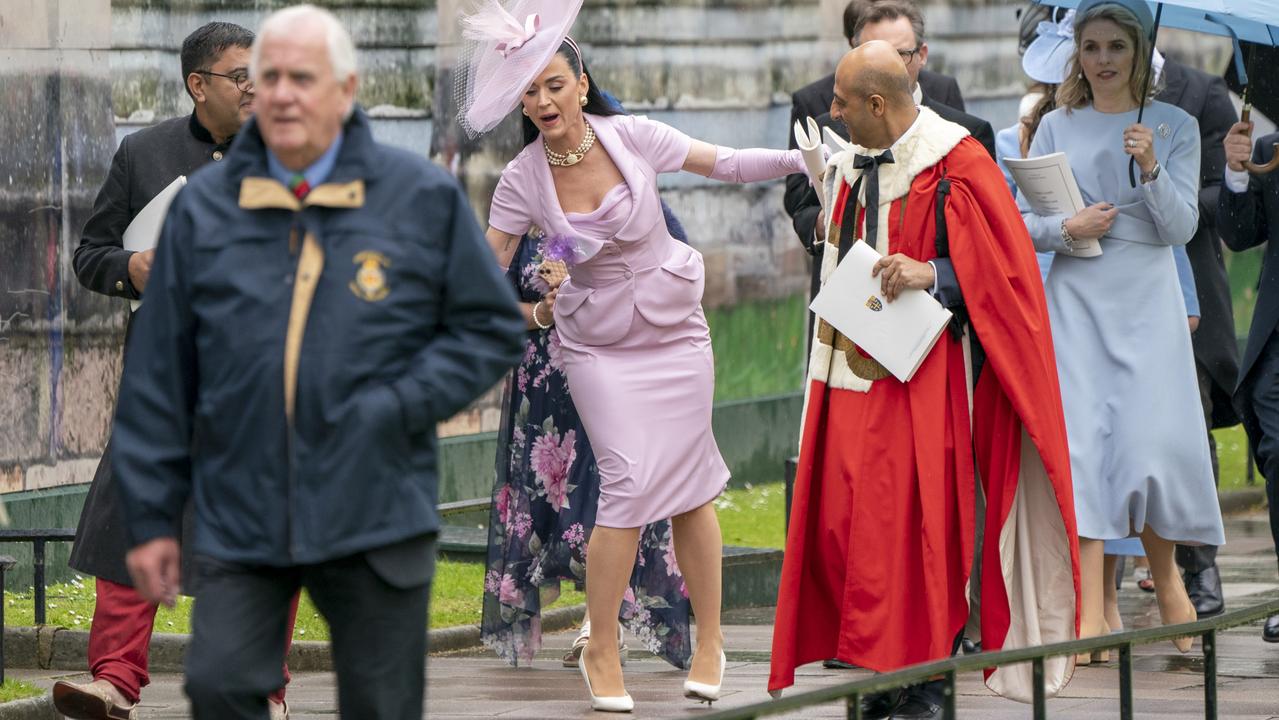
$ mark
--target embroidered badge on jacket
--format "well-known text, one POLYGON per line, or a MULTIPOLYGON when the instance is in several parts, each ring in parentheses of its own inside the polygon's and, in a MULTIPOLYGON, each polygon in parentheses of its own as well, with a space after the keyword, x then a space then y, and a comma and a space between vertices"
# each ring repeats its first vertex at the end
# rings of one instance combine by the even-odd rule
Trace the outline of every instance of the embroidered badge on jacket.
POLYGON ((354 280, 349 284, 349 288, 360 299, 371 302, 380 301, 388 295, 389 291, 384 270, 391 264, 388 258, 380 252, 372 251, 364 251, 356 254, 353 261, 358 267, 354 280))
POLYGON ((865 306, 874 312, 878 312, 883 309, 883 305, 880 299, 872 294, 865 303, 865 306))

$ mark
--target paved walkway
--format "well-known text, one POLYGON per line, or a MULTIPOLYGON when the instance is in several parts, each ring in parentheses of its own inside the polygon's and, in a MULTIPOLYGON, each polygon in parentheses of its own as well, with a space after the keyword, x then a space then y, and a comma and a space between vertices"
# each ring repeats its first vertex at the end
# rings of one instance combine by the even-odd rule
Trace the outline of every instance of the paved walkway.
MULTIPOLYGON (((479 650, 429 659, 428 717, 441 719, 494 717, 515 719, 600 717, 590 713, 578 671, 560 667, 558 658, 572 641, 573 632, 546 636, 545 647, 534 667, 513 669, 479 650)), ((1279 645, 1264 643, 1256 626, 1231 630, 1219 636, 1219 717, 1235 720, 1279 720, 1279 645)), ((1134 677, 1136 717, 1166 720, 1203 717, 1202 657, 1198 648, 1183 656, 1168 643, 1137 648, 1134 677)), ((1220 556, 1228 608, 1236 608, 1279 597, 1279 583, 1264 514, 1231 519, 1226 530, 1229 541, 1220 556)), ((725 618, 729 662, 726 697, 715 708, 732 707, 764 701, 771 636, 771 609, 735 612, 725 618)), ((697 706, 681 697, 682 673, 655 659, 634 652, 626 670, 629 691, 636 698, 636 718, 695 718, 706 714, 705 706, 697 706)), ((1118 663, 1112 663, 1080 668, 1062 696, 1048 701, 1051 718, 1118 718, 1118 663)), ((1030 707, 998 698, 984 688, 978 675, 970 674, 960 678, 959 716, 987 720, 1030 718, 1030 707)), ((296 674, 288 693, 294 719, 335 716, 334 677, 327 673, 296 674)), ((176 675, 162 675, 146 691, 140 718, 152 720, 190 717, 176 675)), ((1132 628, 1158 624, 1155 596, 1138 591, 1129 580, 1121 594, 1121 613, 1132 628)), ((812 689, 861 676, 858 671, 832 671, 810 664, 797 672, 797 689, 812 689)), ((845 718, 841 705, 830 705, 783 717, 800 718, 845 718)), ((48 685, 66 673, 11 670, 9 674, 48 685)))

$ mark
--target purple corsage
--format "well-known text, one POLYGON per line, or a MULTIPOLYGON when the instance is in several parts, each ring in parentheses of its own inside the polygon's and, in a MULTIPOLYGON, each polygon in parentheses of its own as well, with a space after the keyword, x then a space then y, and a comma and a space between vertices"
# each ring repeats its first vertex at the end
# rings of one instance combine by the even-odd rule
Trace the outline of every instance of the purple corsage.
POLYGON ((576 263, 578 252, 578 241, 574 238, 564 235, 549 235, 542 238, 535 258, 538 262, 535 283, 540 292, 546 293, 560 285, 569 276, 569 268, 576 263))

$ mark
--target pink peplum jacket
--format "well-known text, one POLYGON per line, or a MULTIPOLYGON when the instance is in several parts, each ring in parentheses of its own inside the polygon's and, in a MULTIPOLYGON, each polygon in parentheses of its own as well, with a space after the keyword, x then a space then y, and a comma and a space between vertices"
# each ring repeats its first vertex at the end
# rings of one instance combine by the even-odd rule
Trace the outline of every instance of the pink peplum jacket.
POLYGON ((668 126, 642 117, 623 115, 605 117, 586 115, 600 143, 622 175, 632 197, 629 216, 612 238, 579 235, 563 212, 540 139, 528 144, 504 169, 494 193, 489 222, 493 229, 520 236, 536 225, 549 236, 562 235, 575 239, 577 256, 555 302, 555 320, 562 336, 573 342, 597 346, 614 344, 625 337, 638 313, 647 322, 660 327, 678 325, 698 309, 704 289, 704 268, 701 253, 668 234, 657 190, 657 173, 680 171, 690 150, 691 138, 668 126))

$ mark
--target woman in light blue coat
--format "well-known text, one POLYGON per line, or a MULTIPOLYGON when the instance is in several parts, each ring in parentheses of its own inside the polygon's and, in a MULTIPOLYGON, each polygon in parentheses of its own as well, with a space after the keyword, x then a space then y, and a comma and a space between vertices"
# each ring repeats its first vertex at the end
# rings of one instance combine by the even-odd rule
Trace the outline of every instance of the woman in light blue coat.
MULTIPOLYGON (((1196 120, 1175 106, 1145 100, 1152 16, 1142 0, 1084 0, 1077 13, 1071 73, 1057 91, 1058 109, 1044 117, 1030 149, 1031 157, 1065 151, 1087 207, 1075 215, 1037 216, 1021 198, 1025 219, 1037 249, 1056 253, 1046 287, 1069 439, 1080 545, 1082 585, 1081 636, 1103 633, 1103 540, 1139 536, 1146 550, 1154 577, 1161 617, 1167 625, 1197 618, 1173 560, 1174 543, 1225 544, 1220 514, 1203 512, 1217 503, 1187 324, 1172 248, 1190 240, 1198 221, 1199 135, 1196 120), (1088 258, 1075 256, 1076 249, 1097 241, 1104 254, 1088 258), (1137 164, 1141 177, 1134 187, 1128 180, 1129 159, 1137 164), (1136 122, 1143 103, 1143 123, 1136 122)), ((1191 638, 1174 641, 1180 650, 1189 650, 1191 638)))

